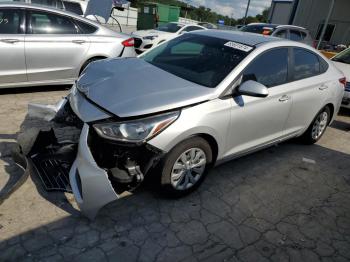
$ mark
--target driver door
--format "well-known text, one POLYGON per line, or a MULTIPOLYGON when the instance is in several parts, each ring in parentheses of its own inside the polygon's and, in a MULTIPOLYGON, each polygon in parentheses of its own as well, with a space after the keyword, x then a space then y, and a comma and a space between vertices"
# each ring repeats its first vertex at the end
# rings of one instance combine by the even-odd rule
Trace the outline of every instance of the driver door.
POLYGON ((288 60, 289 52, 288 48, 277 48, 265 52, 252 61, 243 72, 242 83, 248 80, 256 81, 264 85, 268 88, 269 94, 266 98, 261 98, 242 95, 238 95, 233 98, 232 102, 230 131, 228 132, 227 141, 226 156, 237 154, 242 154, 268 145, 284 137, 284 132, 287 119, 292 106, 291 96, 286 92, 288 83, 288 60))

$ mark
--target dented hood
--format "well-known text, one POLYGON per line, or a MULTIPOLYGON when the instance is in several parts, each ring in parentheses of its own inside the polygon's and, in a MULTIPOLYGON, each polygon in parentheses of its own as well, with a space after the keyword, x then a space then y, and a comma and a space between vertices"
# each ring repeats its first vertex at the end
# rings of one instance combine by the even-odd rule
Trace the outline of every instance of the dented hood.
POLYGON ((144 115, 179 108, 211 99, 213 97, 215 89, 202 86, 185 80, 160 69, 138 58, 121 58, 119 59, 109 59, 96 62, 91 64, 86 70, 77 83, 77 87, 85 94, 87 98, 106 110, 120 117, 128 117, 144 115))

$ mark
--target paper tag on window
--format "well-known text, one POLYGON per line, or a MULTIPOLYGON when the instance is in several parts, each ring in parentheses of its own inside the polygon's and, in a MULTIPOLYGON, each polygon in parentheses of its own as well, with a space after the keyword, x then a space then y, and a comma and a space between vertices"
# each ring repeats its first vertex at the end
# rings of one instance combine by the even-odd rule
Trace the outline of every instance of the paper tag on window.
POLYGON ((246 52, 248 52, 252 50, 254 48, 252 47, 238 43, 230 41, 226 43, 225 46, 236 49, 246 52))

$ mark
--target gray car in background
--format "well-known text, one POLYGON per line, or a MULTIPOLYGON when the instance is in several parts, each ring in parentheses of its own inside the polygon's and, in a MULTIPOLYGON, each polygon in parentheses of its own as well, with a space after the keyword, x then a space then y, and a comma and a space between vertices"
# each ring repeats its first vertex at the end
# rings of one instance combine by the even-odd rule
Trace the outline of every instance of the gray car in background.
POLYGON ((240 27, 240 31, 260 34, 272 36, 299 42, 315 47, 315 43, 313 39, 308 30, 302 27, 291 25, 281 25, 262 23, 252 23, 241 28, 240 27))
POLYGON ((134 45, 134 40, 126 35, 115 32, 94 22, 69 12, 51 8, 26 4, 0 4, 0 88, 11 87, 65 84, 72 84, 88 64, 94 61, 106 58, 125 57, 135 56, 134 45))

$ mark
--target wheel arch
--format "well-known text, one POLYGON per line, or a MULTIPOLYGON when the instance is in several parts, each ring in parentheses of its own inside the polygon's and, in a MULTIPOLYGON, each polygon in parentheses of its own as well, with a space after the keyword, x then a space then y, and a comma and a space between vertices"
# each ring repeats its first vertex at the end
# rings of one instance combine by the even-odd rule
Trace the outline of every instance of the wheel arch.
POLYGON ((331 103, 329 103, 324 106, 327 107, 330 109, 330 113, 331 115, 329 121, 328 125, 329 124, 331 124, 334 116, 335 110, 335 108, 333 104, 331 103))
POLYGON ((204 133, 198 133, 200 134, 195 134, 190 137, 200 137, 207 141, 210 146, 212 150, 212 164, 215 165, 218 155, 219 147, 217 142, 216 139, 212 136, 208 134, 204 133))
POLYGON ((108 57, 109 56, 101 55, 95 55, 93 56, 92 56, 84 60, 85 61, 81 64, 78 74, 79 72, 79 76, 80 75, 87 65, 89 61, 94 60, 98 60, 107 59, 108 57))

